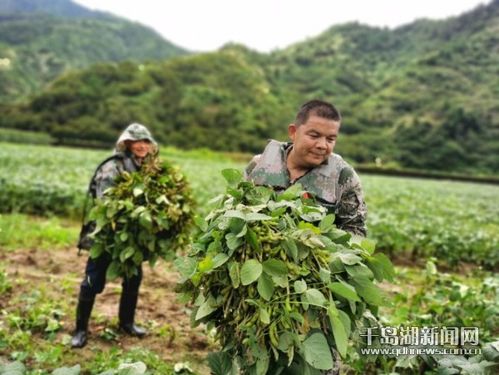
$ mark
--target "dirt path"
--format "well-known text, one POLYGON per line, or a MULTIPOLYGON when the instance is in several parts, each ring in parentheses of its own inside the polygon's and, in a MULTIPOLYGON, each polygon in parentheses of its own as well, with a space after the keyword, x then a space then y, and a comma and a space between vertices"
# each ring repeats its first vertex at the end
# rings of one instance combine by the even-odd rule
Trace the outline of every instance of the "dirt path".
MULTIPOLYGON (((153 270, 144 263, 144 276, 139 298, 136 320, 150 329, 150 333, 144 340, 120 335, 114 341, 105 333, 117 331, 117 312, 121 286, 120 280, 107 283, 104 292, 97 297, 89 328, 91 333, 89 344, 78 352, 82 362, 101 350, 106 350, 116 345, 125 350, 140 347, 155 352, 163 359, 171 363, 189 361, 197 372, 202 374, 209 373, 203 362, 208 352, 215 349, 214 344, 210 342, 202 328, 191 328, 188 309, 178 302, 174 290, 178 277, 171 264, 159 262, 153 270)), ((0 249, 0 262, 7 272, 11 281, 15 283, 7 299, 0 300, 0 309, 16 309, 22 295, 37 290, 43 290, 49 300, 61 301, 66 314, 63 318, 63 329, 58 333, 58 337, 71 334, 74 327, 74 313, 80 283, 82 279, 87 257, 85 252, 79 257, 75 248, 50 251, 38 251, 34 249, 24 249, 8 252, 0 249)))

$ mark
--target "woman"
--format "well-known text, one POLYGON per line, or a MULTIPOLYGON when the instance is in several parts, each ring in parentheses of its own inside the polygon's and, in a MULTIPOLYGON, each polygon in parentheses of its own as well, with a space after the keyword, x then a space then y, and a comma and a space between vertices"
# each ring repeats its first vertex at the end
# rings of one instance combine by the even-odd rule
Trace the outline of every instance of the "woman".
MULTIPOLYGON (((137 123, 133 123, 126 128, 117 141, 114 155, 102 162, 98 167, 90 183, 89 192, 93 198, 102 198, 105 190, 114 185, 117 176, 126 171, 130 173, 139 170, 145 157, 150 154, 156 155, 158 151, 157 144, 146 127, 137 123)), ((89 256, 85 271, 85 277, 81 284, 76 315, 76 327, 71 344, 73 348, 80 348, 86 345, 87 339, 88 323, 95 300, 95 296, 103 291, 105 285, 107 268, 111 262, 111 257, 109 253, 105 252, 95 260, 89 256)), ((123 279, 119 310, 119 326, 121 330, 128 334, 142 338, 147 332, 134 324, 135 309, 137 305, 139 288, 142 280, 142 269, 140 265, 138 274, 131 277, 123 279)), ((78 247, 82 249, 91 249, 92 240, 87 235, 93 231, 95 224, 90 223, 83 226, 78 247)))

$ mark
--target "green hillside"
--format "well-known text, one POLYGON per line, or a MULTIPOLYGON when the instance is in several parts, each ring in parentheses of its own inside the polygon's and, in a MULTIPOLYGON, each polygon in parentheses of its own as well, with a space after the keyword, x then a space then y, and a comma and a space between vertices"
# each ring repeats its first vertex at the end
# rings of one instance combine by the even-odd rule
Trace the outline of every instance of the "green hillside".
POLYGON ((288 91, 299 92, 305 97, 323 97, 337 103, 344 115, 342 134, 348 134, 339 145, 345 154, 353 155, 358 162, 372 162, 376 157, 386 162, 392 161, 406 167, 457 170, 477 170, 498 172, 499 134, 499 0, 460 16, 442 21, 421 20, 395 30, 383 29, 354 24, 335 26, 316 38, 289 47, 273 56, 274 63, 270 69, 288 91))
POLYGON ((100 12, 94 12, 75 4, 68 0, 44 1, 26 0, 20 1, 0 0, 0 102, 8 102, 23 99, 29 94, 38 93, 48 83, 63 73, 73 69, 84 68, 98 62, 132 60, 139 61, 151 59, 162 59, 187 53, 186 51, 165 40, 154 31, 144 26, 100 12))
POLYGON ((44 92, 24 104, 4 108, 0 126, 48 133, 60 144, 97 145, 110 144, 126 123, 139 120, 151 126, 162 142, 184 148, 205 147, 220 150, 259 152, 269 137, 286 138, 286 129, 300 103, 310 98, 324 98, 337 104, 343 115, 342 133, 336 151, 355 162, 450 172, 499 174, 499 0, 495 0, 468 13, 442 21, 421 20, 393 30, 371 27, 353 23, 335 26, 317 37, 270 54, 257 53, 239 45, 228 45, 217 52, 142 64, 101 65, 60 78, 44 92))
POLYGON ((51 134, 58 144, 69 144, 85 146, 106 146, 114 142, 124 125, 136 121, 147 124, 160 142, 184 148, 190 148, 204 146, 219 150, 242 151, 256 151, 264 145, 267 138, 280 136, 281 124, 290 121, 282 116, 293 112, 284 99, 285 97, 268 84, 261 70, 230 51, 177 58, 160 63, 135 64, 130 62, 118 64, 101 64, 82 72, 69 74, 53 83, 45 93, 34 98, 27 104, 3 109, 6 115, 0 118, 0 127, 42 131, 51 134))
POLYGON ((17 13, 23 13, 28 14, 41 13, 50 14, 58 16, 79 18, 84 17, 90 17, 94 18, 99 17, 112 17, 104 12, 92 11, 78 4, 68 0, 2 0, 0 3, 0 13, 6 14, 17 13))

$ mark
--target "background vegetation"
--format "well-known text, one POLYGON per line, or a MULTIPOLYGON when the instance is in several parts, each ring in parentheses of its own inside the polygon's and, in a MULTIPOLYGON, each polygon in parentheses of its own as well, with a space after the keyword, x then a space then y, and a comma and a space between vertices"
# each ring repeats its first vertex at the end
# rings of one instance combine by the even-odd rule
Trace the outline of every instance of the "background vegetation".
MULTIPOLYGON (((210 332, 190 327, 188 314, 175 299, 174 286, 179 277, 170 263, 164 263, 152 270, 147 267, 138 314, 138 320, 150 328, 151 333, 146 340, 128 339, 117 332, 114 307, 119 301, 119 284, 111 283, 100 298, 91 325, 92 336, 89 346, 77 354, 68 347, 74 319, 74 304, 86 257, 76 257, 75 245, 79 229, 79 216, 87 183, 95 167, 110 152, 2 143, 0 147, 0 178, 2 194, 0 224, 0 361, 20 361, 34 374, 49 374, 56 367, 80 365, 82 374, 98 374, 109 369, 117 369, 120 363, 142 361, 152 371, 163 374, 174 374, 174 364, 190 367, 195 374, 207 374, 206 352, 215 349, 210 332)), ((486 351, 487 343, 497 341, 499 308, 498 302, 499 284, 497 278, 499 229, 497 198, 499 187, 490 185, 361 175, 369 208, 369 236, 377 241, 377 247, 389 255, 398 266, 394 283, 380 285, 389 301, 380 311, 383 323, 410 326, 478 326, 483 350, 493 356, 472 358, 437 357, 433 358, 381 357, 377 359, 358 356, 351 344, 343 369, 352 373, 365 374, 375 370, 384 373, 415 374, 422 368, 430 374, 451 371, 464 374, 494 373, 493 349, 486 351)), ((169 148, 161 154, 179 165, 190 181, 198 204, 198 214, 205 215, 210 209, 209 200, 225 190, 220 170, 227 168, 243 169, 244 163, 232 161, 225 156, 208 151, 185 152, 169 148)))
MULTIPOLYGON (((180 166, 192 185, 200 216, 210 211, 209 199, 225 190, 220 170, 230 168, 242 169, 252 153, 260 152, 269 138, 286 139, 286 127, 303 101, 318 97, 335 102, 344 116, 337 152, 355 163, 378 167, 465 174, 497 175, 499 171, 499 0, 462 15, 442 21, 421 20, 393 30, 370 27, 354 23, 335 26, 316 37, 266 55, 232 43, 212 53, 190 54, 144 27, 109 14, 91 11, 67 0, 0 0, 0 374, 145 374, 144 363, 151 374, 207 374, 206 353, 217 349, 211 333, 202 327, 192 328, 188 318, 190 306, 177 302, 174 287, 179 277, 170 262, 145 273, 137 319, 152 332, 143 341, 119 335, 115 308, 120 294, 120 284, 110 283, 97 303, 91 324, 91 343, 77 353, 68 347, 74 323, 74 306, 86 258, 76 256, 75 245, 88 181, 95 167, 108 155, 117 136, 128 123, 136 121, 146 124, 163 146, 162 155, 180 166)), ((360 357, 355 349, 363 340, 351 342, 341 371, 351 374, 497 374, 499 359, 499 279, 499 187, 494 185, 361 175, 369 211, 368 219, 369 235, 397 266, 395 282, 381 285, 388 303, 379 312, 384 325, 479 327, 482 354, 477 356, 360 357)))
POLYGON ((89 10, 67 0, 26 0, 22 1, 0 0, 0 102, 19 101, 34 93, 39 93, 52 80, 70 70, 84 68, 98 62, 107 61, 111 62, 127 60, 140 61, 151 59, 163 59, 183 54, 187 51, 167 41, 154 31, 142 25, 105 13, 89 10))
MULTIPOLYGON (((157 62, 99 64, 80 72, 65 74, 44 91, 19 104, 1 105, 0 127, 49 133, 55 144, 90 146, 110 145, 124 125, 132 121, 140 121, 150 126, 164 143, 183 148, 207 147, 216 150, 260 152, 267 138, 286 138, 286 125, 291 122, 298 107, 306 99, 318 97, 335 102, 343 113, 342 139, 336 151, 359 163, 372 163, 411 168, 481 174, 496 174, 499 170, 499 118, 498 93, 499 61, 497 25, 499 21, 499 0, 460 16, 441 21, 419 21, 393 30, 376 28, 353 23, 333 27, 316 37, 270 54, 261 54, 238 45, 227 45, 219 51, 157 62)), ((110 41, 104 29, 114 22, 133 27, 124 21, 100 15, 97 19, 69 18, 46 20, 41 16, 23 23, 19 19, 35 16, 15 13, 0 22, 5 47, 0 57, 10 60, 9 67, 0 68, 1 87, 18 101, 23 97, 19 85, 8 78, 27 79, 20 61, 49 64, 52 59, 39 57, 12 59, 14 45, 31 53, 45 51, 50 45, 58 59, 64 62, 64 69, 48 69, 46 78, 36 78, 45 82, 67 68, 82 67, 93 62, 137 58, 161 58, 160 54, 147 54, 144 48, 160 52, 150 35, 117 31, 125 42, 110 41), (59 22, 81 28, 74 35, 57 29, 59 22), (113 51, 114 46, 121 46, 129 55, 113 51)), ((182 53, 170 49, 167 55, 182 53)))

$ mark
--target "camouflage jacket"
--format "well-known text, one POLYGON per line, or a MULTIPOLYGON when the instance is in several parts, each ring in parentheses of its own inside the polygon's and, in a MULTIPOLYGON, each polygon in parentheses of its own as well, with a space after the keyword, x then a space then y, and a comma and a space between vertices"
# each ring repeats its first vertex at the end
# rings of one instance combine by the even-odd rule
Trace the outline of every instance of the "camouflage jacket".
POLYGON ((138 163, 130 152, 126 151, 124 152, 119 152, 104 161, 97 169, 93 178, 90 183, 89 192, 94 198, 102 198, 104 191, 113 185, 118 175, 126 171, 131 173, 136 171, 140 168, 140 164, 138 163))
POLYGON ((82 249, 87 250, 91 248, 93 241, 89 236, 95 229, 96 225, 95 221, 88 221, 86 217, 90 207, 86 206, 90 197, 93 205, 93 199, 103 197, 104 191, 113 186, 118 175, 126 171, 131 173, 137 171, 140 167, 140 165, 129 151, 124 152, 118 152, 101 163, 97 168, 89 184, 87 202, 85 203, 84 216, 77 246, 80 250, 82 249))
POLYGON ((335 223, 337 227, 355 234, 365 236, 367 232, 365 223, 367 212, 359 177, 351 166, 337 154, 331 154, 323 164, 310 170, 295 181, 291 181, 286 162, 287 156, 292 147, 292 143, 283 143, 271 140, 261 155, 256 155, 245 169, 245 178, 252 181, 258 185, 272 186, 277 192, 283 190, 295 183, 300 183, 306 191, 313 195, 321 205, 327 208, 329 212, 335 214, 335 223))

